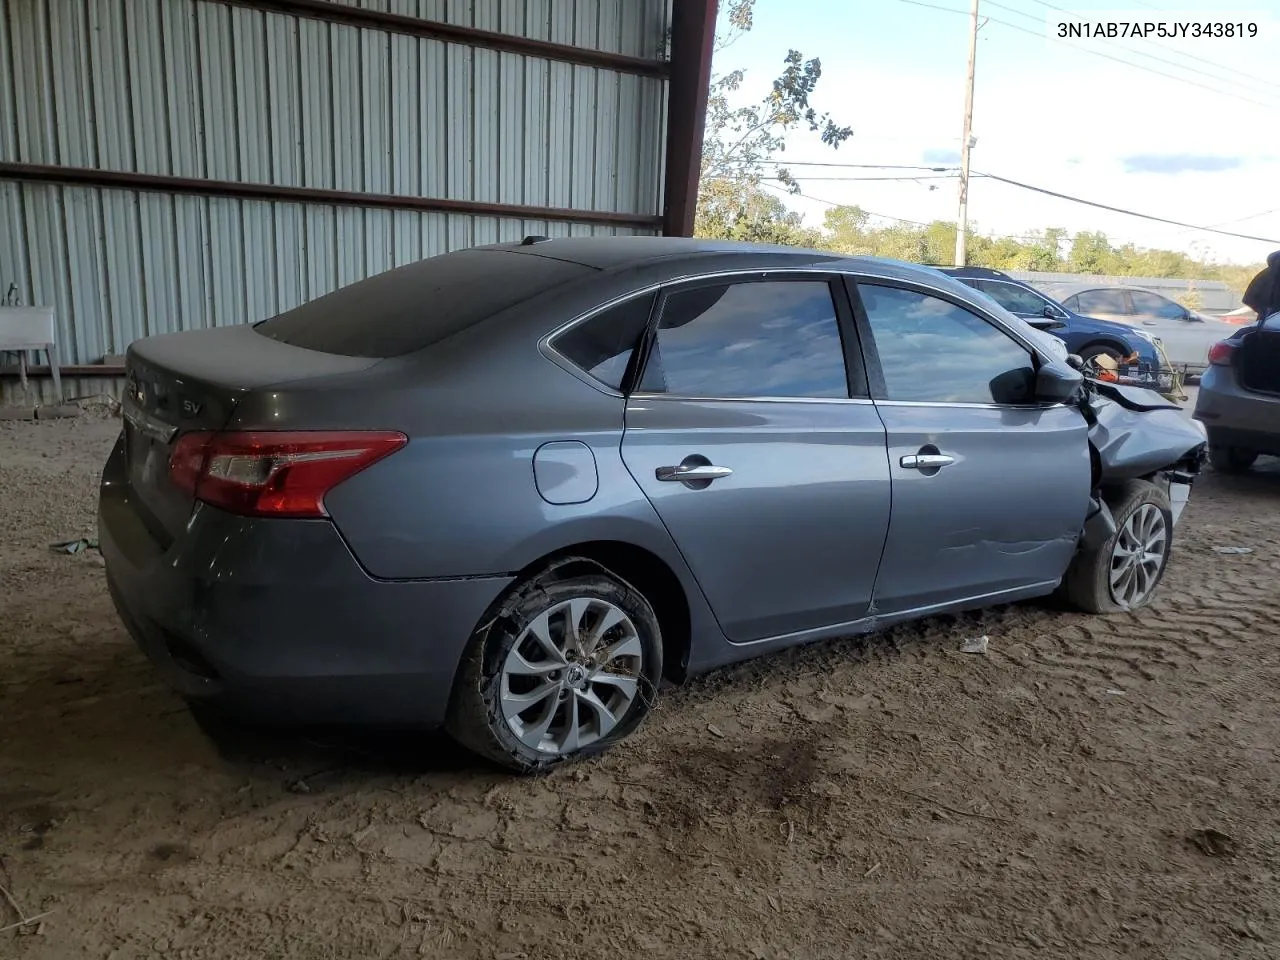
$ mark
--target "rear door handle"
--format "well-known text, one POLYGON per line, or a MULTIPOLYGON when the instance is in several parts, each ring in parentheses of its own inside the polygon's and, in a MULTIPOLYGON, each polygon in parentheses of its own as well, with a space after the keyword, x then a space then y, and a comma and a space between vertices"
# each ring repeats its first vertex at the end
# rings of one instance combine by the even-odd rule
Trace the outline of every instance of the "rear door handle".
POLYGON ((733 472, 731 468, 707 464, 683 464, 674 466, 663 466, 655 469, 656 480, 667 482, 711 481, 731 476, 733 472))
POLYGON ((946 455, 935 454, 904 455, 899 462, 902 467, 908 469, 929 469, 945 467, 954 463, 954 458, 946 455))

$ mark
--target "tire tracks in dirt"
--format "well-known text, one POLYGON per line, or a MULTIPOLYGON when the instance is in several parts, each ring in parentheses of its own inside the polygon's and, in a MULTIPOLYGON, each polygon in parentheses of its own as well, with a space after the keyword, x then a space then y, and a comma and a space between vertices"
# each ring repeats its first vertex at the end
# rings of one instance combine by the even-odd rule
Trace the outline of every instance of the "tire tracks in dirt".
MULTIPOLYGON (((1143 611, 1127 615, 1088 617, 1065 622, 1049 630, 1040 629, 1033 639, 1014 645, 1009 651, 992 646, 995 659, 1028 667, 1077 693, 1096 689, 1101 684, 1119 687, 1162 681, 1177 673, 1179 681, 1199 688, 1219 682, 1204 678, 1196 666, 1206 661, 1249 657, 1250 646, 1280 634, 1280 605, 1275 597, 1273 577, 1260 574, 1248 580, 1231 580, 1232 595, 1224 597, 1212 580, 1200 582, 1189 595, 1168 594, 1143 611)), ((1238 688, 1264 682, 1256 671, 1246 669, 1232 681, 1238 688)), ((1046 618, 1037 627, 1051 626, 1054 621, 1046 618)))

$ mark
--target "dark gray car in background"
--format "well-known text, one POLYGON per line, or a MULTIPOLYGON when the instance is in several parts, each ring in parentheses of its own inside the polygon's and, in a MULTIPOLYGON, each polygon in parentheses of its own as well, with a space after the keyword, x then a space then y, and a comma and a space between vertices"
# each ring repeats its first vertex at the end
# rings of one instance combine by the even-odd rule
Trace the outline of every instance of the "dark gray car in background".
POLYGON ((1257 324, 1239 328, 1230 336, 1210 347, 1209 366, 1200 383, 1194 415, 1206 427, 1209 443, 1209 457, 1215 469, 1233 473, 1249 470, 1260 455, 1280 456, 1280 314, 1273 314, 1257 324))
POLYGON ((103 472, 99 528, 110 592, 128 629, 173 685, 190 699, 277 720, 439 724, 478 753, 523 772, 604 749, 641 723, 661 682, 800 643, 873 630, 911 618, 1061 592, 1093 613, 1133 609, 1149 601, 1168 563, 1173 529, 1203 455, 1203 435, 1155 393, 1087 382, 1033 330, 989 299, 927 268, 806 251, 655 238, 530 241, 449 253, 363 281, 262 323, 142 339, 129 348, 123 432, 103 472))

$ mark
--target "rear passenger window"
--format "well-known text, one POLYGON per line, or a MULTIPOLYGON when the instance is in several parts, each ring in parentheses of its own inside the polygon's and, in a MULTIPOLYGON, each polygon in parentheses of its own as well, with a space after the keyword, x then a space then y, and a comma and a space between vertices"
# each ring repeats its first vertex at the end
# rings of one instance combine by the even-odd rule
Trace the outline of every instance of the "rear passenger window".
POLYGON ((1129 310, 1124 297, 1124 291, 1111 289, 1102 289, 1083 292, 1075 296, 1076 306, 1072 308, 1086 315, 1095 313, 1127 315, 1129 310))
POLYGON ((849 390, 839 325, 830 287, 826 281, 769 281, 722 284, 677 290, 666 297, 654 347, 645 369, 641 390, 690 397, 717 398, 848 398, 849 390))
POLYGON ((621 389, 630 360, 648 322, 657 293, 655 292, 631 299, 601 312, 569 329, 554 340, 552 345, 561 355, 602 383, 616 390, 621 389))

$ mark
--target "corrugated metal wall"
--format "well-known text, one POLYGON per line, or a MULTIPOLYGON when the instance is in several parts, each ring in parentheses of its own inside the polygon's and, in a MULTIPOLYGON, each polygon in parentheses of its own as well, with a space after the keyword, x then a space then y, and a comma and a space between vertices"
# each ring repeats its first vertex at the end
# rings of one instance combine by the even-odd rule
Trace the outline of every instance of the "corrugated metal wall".
MULTIPOLYGON (((642 214, 660 213, 665 96, 665 80, 231 6, 211 0, 0 0, 0 160, 291 186, 642 214)), ((14 281, 24 302, 56 306, 67 363, 92 363, 146 334, 258 319, 392 266, 452 249, 535 234, 633 233, 623 228, 484 217, 2 182, 0 186, 0 294, 14 281)), ((668 23, 668 0, 353 0, 352 5, 636 56, 659 57, 668 23)))

